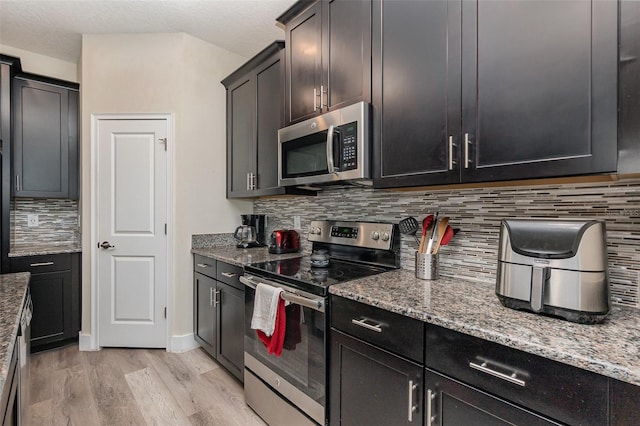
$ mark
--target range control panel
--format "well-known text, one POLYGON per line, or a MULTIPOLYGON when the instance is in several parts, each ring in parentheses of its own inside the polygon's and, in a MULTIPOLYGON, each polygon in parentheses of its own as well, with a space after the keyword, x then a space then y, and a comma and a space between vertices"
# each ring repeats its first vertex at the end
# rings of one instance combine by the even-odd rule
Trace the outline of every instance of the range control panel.
POLYGON ((308 239, 313 242, 320 242, 353 246, 389 250, 390 248, 394 230, 394 224, 386 223, 362 222, 320 221, 312 221, 309 228, 308 239))

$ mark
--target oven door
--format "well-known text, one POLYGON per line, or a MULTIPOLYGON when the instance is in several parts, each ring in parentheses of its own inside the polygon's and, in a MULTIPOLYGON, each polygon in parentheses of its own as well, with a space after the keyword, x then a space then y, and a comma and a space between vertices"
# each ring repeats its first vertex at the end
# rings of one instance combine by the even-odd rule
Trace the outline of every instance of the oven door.
MULTIPOLYGON (((245 367, 273 388, 283 397, 318 423, 325 424, 326 363, 326 340, 327 318, 324 311, 326 299, 249 275, 240 278, 245 285, 245 367), (290 303, 286 306, 286 329, 284 345, 281 356, 270 355, 251 325, 255 295, 255 286, 260 283, 283 288, 282 298, 290 303)), ((246 387, 244 392, 251 392, 246 387)))

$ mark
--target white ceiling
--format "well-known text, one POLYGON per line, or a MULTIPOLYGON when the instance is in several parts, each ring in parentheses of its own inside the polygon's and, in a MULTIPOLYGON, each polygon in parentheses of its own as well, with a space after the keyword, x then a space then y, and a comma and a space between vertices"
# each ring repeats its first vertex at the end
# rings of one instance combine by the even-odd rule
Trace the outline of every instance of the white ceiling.
POLYGON ((276 26, 275 19, 292 5, 296 0, 75 0, 0 0, 0 44, 22 49, 75 63, 79 61, 82 34, 161 33, 184 32, 246 57, 252 57, 275 39, 284 39, 284 31, 276 26))

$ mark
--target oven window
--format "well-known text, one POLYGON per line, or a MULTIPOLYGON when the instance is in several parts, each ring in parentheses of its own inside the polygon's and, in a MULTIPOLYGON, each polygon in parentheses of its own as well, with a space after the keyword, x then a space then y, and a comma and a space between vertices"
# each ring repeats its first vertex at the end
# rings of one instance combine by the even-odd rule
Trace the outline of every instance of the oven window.
POLYGON ((328 173, 327 163, 326 148, 327 130, 283 143, 282 142, 283 174, 283 178, 288 178, 310 176, 324 174, 328 173))
POLYGON ((325 313, 290 303, 286 308, 287 319, 284 345, 281 356, 269 355, 263 343, 257 338, 256 331, 250 328, 255 294, 255 290, 249 287, 245 287, 245 351, 250 354, 301 391, 319 403, 324 406, 325 402, 325 367, 326 361, 325 336, 326 318, 325 313))

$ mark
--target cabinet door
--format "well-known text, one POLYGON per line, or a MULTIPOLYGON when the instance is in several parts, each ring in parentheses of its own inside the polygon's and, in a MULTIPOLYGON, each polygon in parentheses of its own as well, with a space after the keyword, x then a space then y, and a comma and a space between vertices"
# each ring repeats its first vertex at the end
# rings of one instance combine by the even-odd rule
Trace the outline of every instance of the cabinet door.
POLYGON ((77 337, 77 329, 73 327, 73 318, 72 307, 73 303, 71 271, 32 274, 30 284, 33 306, 33 314, 31 324, 31 344, 32 348, 45 344, 70 338, 77 337), (72 330, 76 331, 75 336, 72 330))
POLYGON ((458 150, 453 144, 459 145, 460 97, 460 1, 399 1, 373 0, 373 68, 374 140, 374 186, 379 187, 411 186, 444 183, 454 183, 459 181, 458 150))
POLYGON ((422 367, 373 346, 332 329, 331 331, 330 390, 331 403, 330 408, 331 425, 421 425, 423 420, 422 405, 422 367))
POLYGON ((253 172, 256 154, 255 139, 255 107, 256 103, 255 88, 255 80, 248 76, 227 89, 227 94, 227 130, 228 134, 227 141, 228 157, 227 184, 227 197, 242 196, 252 195, 249 189, 249 173, 253 172))
POLYGON ((216 287, 216 281, 206 276, 199 273, 194 273, 194 328, 195 338, 210 355, 215 356, 216 352, 216 332, 217 320, 214 302, 216 287))
POLYGON ((570 0, 555 2, 523 1, 463 1, 462 32, 462 91, 463 113, 462 120, 463 154, 462 180, 467 181, 483 181, 571 175, 615 171, 617 163, 617 2, 570 0))
POLYGON ((430 370, 426 368, 425 379, 425 385, 427 402, 426 414, 426 425, 454 426, 469 425, 498 426, 503 425, 559 425, 559 424, 543 417, 457 381, 430 370))
POLYGON ((610 379, 610 424, 613 426, 619 426, 636 425, 640 424, 640 386, 636 386, 628 383, 610 379))
POLYGON ((284 125, 284 80, 284 51, 280 51, 269 61, 256 71, 257 99, 257 145, 256 190, 260 193, 267 189, 278 187, 278 130, 284 125))
POLYGON ((223 365, 242 382, 243 377, 244 361, 244 292, 222 282, 217 282, 218 293, 217 300, 217 316, 218 321, 217 344, 217 351, 216 358, 223 365))
POLYGON ((323 111, 328 111, 361 101, 370 102, 371 84, 371 0, 328 0, 323 2, 322 54, 323 76, 323 88, 326 92, 323 96, 323 111))
POLYGON ((77 196, 77 191, 70 193, 70 165, 77 172, 77 160, 77 155, 70 157, 78 152, 76 148, 70 149, 70 143, 77 144, 77 92, 58 86, 17 78, 14 82, 14 101, 13 108, 15 128, 14 133, 14 195, 20 197, 64 198, 77 196))
POLYGON ((287 56, 286 89, 285 99, 286 111, 286 124, 291 124, 311 117, 320 113, 320 93, 322 82, 321 73, 322 43, 321 26, 322 22, 321 10, 323 4, 319 1, 286 24, 285 37, 287 56))

